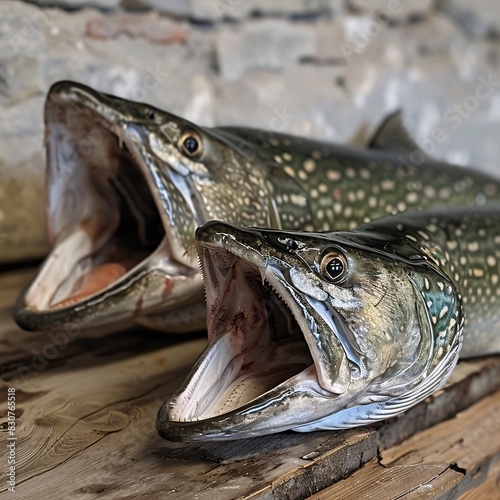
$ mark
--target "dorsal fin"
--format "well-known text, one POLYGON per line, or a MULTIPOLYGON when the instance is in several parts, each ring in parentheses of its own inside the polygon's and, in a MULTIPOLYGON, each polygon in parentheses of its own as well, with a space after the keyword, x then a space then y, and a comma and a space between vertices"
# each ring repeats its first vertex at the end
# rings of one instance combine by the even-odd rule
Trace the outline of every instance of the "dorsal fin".
POLYGON ((407 153, 415 151, 421 151, 420 147, 411 139, 403 123, 401 110, 399 110, 386 117, 384 120, 375 132, 371 140, 368 144, 369 149, 370 148, 387 151, 395 151, 407 153))
MULTIPOLYGON (((356 130, 352 136, 346 141, 348 145, 363 147, 367 147, 367 144, 373 140, 373 134, 370 129, 371 129, 369 122, 365 120, 361 124, 356 130)), ((377 127, 378 132, 379 127, 377 127)))

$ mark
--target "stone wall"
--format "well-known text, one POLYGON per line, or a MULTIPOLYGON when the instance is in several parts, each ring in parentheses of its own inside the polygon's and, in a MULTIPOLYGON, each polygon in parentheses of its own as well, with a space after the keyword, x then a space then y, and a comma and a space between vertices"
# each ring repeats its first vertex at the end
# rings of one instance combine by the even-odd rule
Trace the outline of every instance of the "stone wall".
POLYGON ((496 174, 500 148, 500 43, 500 3, 492 1, 430 0, 34 0, 28 2, 0 1, 0 236, 12 248, 25 237, 15 230, 22 224, 38 243, 42 241, 42 188, 44 167, 42 110, 45 94, 53 81, 72 78, 104 91, 135 100, 146 101, 203 125, 234 124, 274 129, 339 142, 362 141, 361 131, 368 135, 386 114, 402 108, 404 121, 411 134, 430 155, 456 163, 476 166, 496 174))

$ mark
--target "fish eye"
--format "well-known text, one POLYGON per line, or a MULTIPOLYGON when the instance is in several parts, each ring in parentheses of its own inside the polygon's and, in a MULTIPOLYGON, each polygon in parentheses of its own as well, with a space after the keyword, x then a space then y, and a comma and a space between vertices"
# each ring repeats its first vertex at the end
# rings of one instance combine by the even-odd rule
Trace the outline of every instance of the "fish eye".
POLYGON ((182 135, 180 140, 180 144, 182 151, 191 157, 199 157, 202 152, 202 147, 201 138, 195 132, 189 131, 182 135))
POLYGON ((156 116, 156 114, 154 110, 150 108, 146 111, 146 118, 150 120, 155 120, 156 116))
POLYGON ((331 250, 322 257, 320 264, 320 271, 324 278, 333 283, 341 283, 345 278, 347 274, 348 266, 345 256, 335 250, 331 250))

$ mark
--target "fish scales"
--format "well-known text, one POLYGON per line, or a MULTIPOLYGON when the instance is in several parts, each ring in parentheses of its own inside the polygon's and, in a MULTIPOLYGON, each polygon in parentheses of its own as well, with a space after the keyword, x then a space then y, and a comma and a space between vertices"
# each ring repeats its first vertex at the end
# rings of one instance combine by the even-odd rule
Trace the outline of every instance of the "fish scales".
MULTIPOLYGON (((360 227, 357 231, 371 231, 393 238, 395 251, 408 252, 409 248, 415 251, 415 256, 423 255, 432 261, 433 265, 444 273, 456 289, 457 299, 463 304, 466 333, 461 351, 461 357, 480 356, 500 352, 500 287, 498 286, 500 274, 500 206, 474 209, 456 208, 436 213, 424 211, 417 214, 413 213, 400 214, 392 218, 383 218, 360 227)), ((444 306, 433 297, 445 286, 442 281, 436 280, 424 285, 423 290, 429 306, 429 314, 433 322, 450 322, 450 317, 443 310, 444 306)), ((448 339, 442 337, 445 346, 448 339)), ((437 347, 441 347, 438 341, 437 347)))
POLYGON ((398 128, 397 117, 388 118, 392 127, 382 126, 369 149, 359 150, 273 132, 233 127, 204 128, 155 107, 104 94, 76 82, 58 82, 49 91, 45 107, 47 162, 47 224, 52 251, 15 303, 14 316, 20 326, 29 330, 74 326, 86 327, 116 321, 133 321, 157 330, 181 332, 203 329, 205 322, 203 290, 193 238, 197 226, 210 220, 223 220, 231 224, 305 230, 352 229, 365 221, 410 209, 462 204, 475 205, 488 204, 499 198, 500 182, 476 171, 426 159, 406 137, 385 137, 398 128), (379 149, 381 144, 395 147, 396 152, 379 149), (421 163, 412 165, 410 158, 421 163))
POLYGON ((474 205, 479 206, 499 200, 500 186, 498 179, 469 168, 455 166, 428 158, 415 146, 413 150, 397 152, 373 149, 363 149, 326 143, 273 132, 263 136, 261 132, 249 129, 225 128, 225 132, 231 135, 235 144, 247 148, 255 157, 268 166, 272 185, 269 191, 273 194, 282 228, 312 231, 338 229, 353 229, 362 223, 390 214, 400 213, 411 209, 455 205, 474 205))
POLYGON ((350 428, 395 416, 428 397, 445 383, 459 358, 500 353, 500 286, 500 204, 486 207, 452 207, 414 211, 383 217, 352 230, 320 233, 237 227, 219 222, 207 223, 197 231, 197 243, 204 274, 209 314, 208 321, 209 345, 182 386, 163 406, 158 415, 157 428, 164 438, 176 440, 221 440, 251 437, 290 429, 301 432, 350 428))

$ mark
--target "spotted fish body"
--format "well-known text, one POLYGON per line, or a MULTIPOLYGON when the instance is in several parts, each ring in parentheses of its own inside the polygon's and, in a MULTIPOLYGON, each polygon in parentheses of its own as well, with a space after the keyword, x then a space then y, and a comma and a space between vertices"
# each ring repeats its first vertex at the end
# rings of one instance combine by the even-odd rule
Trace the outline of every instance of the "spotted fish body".
POLYGON ((54 247, 37 274, 21 294, 14 308, 14 316, 20 326, 29 330, 42 330, 67 325, 89 326, 116 321, 135 321, 157 330, 182 332, 202 329, 205 323, 203 288, 194 247, 194 233, 198 225, 215 219, 238 225, 304 230, 351 229, 365 221, 409 209, 461 204, 469 205, 488 204, 499 195, 500 182, 478 172, 427 160, 413 166, 408 158, 415 158, 415 153, 347 148, 282 134, 242 128, 205 128, 154 107, 103 94, 76 82, 58 82, 49 90, 45 110, 47 156, 48 236, 54 247))
POLYGON ((158 415, 157 427, 164 438, 175 440, 219 440, 251 437, 290 429, 301 432, 355 427, 395 416, 428 397, 446 382, 460 356, 469 357, 500 352, 500 283, 500 205, 487 207, 458 207, 406 212, 367 223, 354 230, 323 233, 294 232, 255 228, 240 228, 217 222, 208 223, 196 232, 207 294, 209 345, 181 388, 164 404, 158 415))
MULTIPOLYGON (((442 299, 443 294, 453 293, 457 302, 464 313, 465 330, 464 340, 460 355, 464 357, 482 356, 500 352, 500 285, 500 205, 473 209, 457 207, 434 213, 428 212, 399 214, 392 220, 385 218, 360 227, 359 231, 368 230, 395 240, 394 247, 396 253, 405 254, 412 261, 420 254, 447 279, 424 280, 420 285, 435 330, 443 332, 447 328, 453 327, 457 319, 450 316, 451 310, 442 299)), ((450 339, 445 334, 437 334, 436 349, 448 349, 450 339)))
POLYGON ((459 167, 426 158, 424 154, 405 137, 401 147, 401 137, 385 138, 386 128, 403 127, 391 123, 383 125, 372 142, 375 149, 378 142, 392 140, 395 151, 373 149, 362 149, 323 143, 303 138, 248 129, 228 128, 220 130, 237 145, 248 151, 254 162, 266 165, 269 170, 269 190, 276 212, 277 226, 281 228, 314 231, 354 229, 364 222, 413 209, 453 205, 482 205, 498 201, 500 194, 500 181, 470 168, 459 167))

